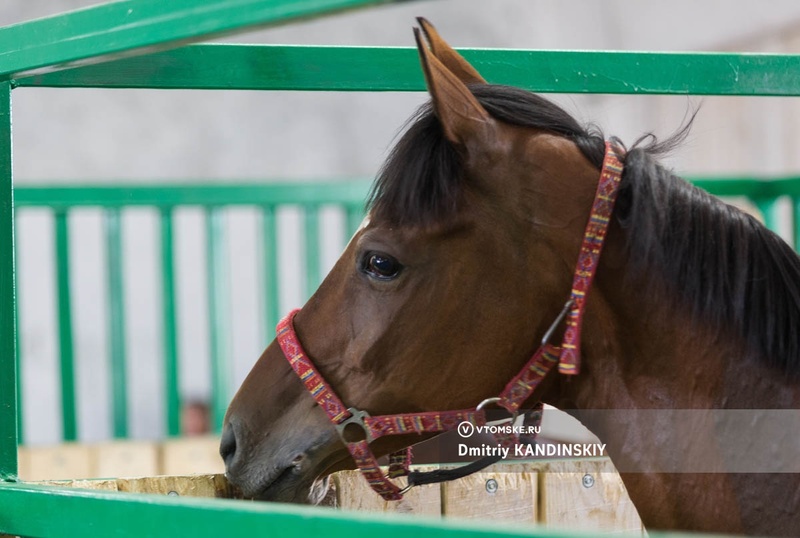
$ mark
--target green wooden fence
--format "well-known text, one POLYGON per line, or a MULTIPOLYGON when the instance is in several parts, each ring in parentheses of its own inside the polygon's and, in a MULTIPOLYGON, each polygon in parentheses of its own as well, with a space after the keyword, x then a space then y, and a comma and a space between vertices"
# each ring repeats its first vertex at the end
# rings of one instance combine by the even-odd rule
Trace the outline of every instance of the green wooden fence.
MULTIPOLYGON (((25 87, 62 87, 381 91, 421 91, 424 85, 413 48, 383 48, 204 45, 176 46, 256 26, 274 25, 341 10, 377 4, 382 0, 187 0, 179 3, 156 0, 124 0, 0 29, 0 532, 30 536, 209 536, 266 533, 274 536, 380 534, 384 536, 513 536, 538 532, 460 526, 451 523, 332 513, 316 509, 213 500, 198 500, 116 495, 24 484, 17 481, 17 379, 15 353, 14 253, 14 198, 12 191, 11 94, 25 87)), ((510 84, 541 92, 588 93, 800 96, 800 55, 467 50, 463 52, 491 82, 510 84)), ((67 240, 69 203, 55 211, 56 240, 64 260, 69 247, 67 240)), ((779 183, 745 182, 753 198, 771 214, 770 201, 779 183)), ((163 209, 164 259, 170 258, 171 226, 169 212, 176 202, 154 202, 163 209)), ((107 221, 108 244, 119 244, 119 207, 109 206, 107 221)), ((208 227, 212 239, 217 231, 216 200, 199 204, 209 207, 208 227)), ((62 347, 69 346, 69 323, 61 325, 62 347)), ((68 285, 58 291, 62 307, 69 304, 68 285)), ((797 196, 798 182, 786 180, 788 195, 797 196)), ((120 273, 114 268, 108 287, 117 286, 120 273)), ((114 246, 109 249, 110 268, 117 263, 114 246)), ((165 323, 175 316, 165 304, 165 323)), ((164 348, 174 348, 175 342, 168 337, 164 348)), ((215 265, 213 249, 209 265, 215 265)))
MULTIPOLYGON (((103 210, 102 230, 105 241, 109 323, 108 330, 113 430, 115 438, 128 438, 128 399, 126 378, 125 317, 123 299, 122 214, 125 209, 147 207, 157 211, 160 230, 160 253, 163 324, 163 367, 166 435, 179 436, 179 387, 174 228, 174 216, 177 209, 193 206, 202 208, 205 220, 206 262, 212 390, 212 423, 218 428, 230 398, 230 359, 224 338, 230 333, 228 291, 223 283, 227 260, 223 258, 224 226, 222 217, 225 208, 246 206, 256 208, 261 222, 260 237, 263 273, 262 299, 265 315, 265 335, 271 335, 279 319, 278 292, 280 288, 278 264, 278 211, 287 206, 301 210, 303 221, 303 240, 298 251, 304 262, 305 279, 302 292, 306 298, 317 288, 323 277, 320 255, 320 212, 322 208, 336 208, 343 215, 345 244, 363 218, 364 201, 369 188, 369 181, 317 183, 211 184, 82 186, 44 185, 15 188, 15 203, 17 215, 32 208, 49 210, 53 215, 58 321, 59 353, 63 439, 70 442, 77 439, 76 386, 74 362, 72 308, 74 292, 70 285, 69 216, 73 210, 91 207, 103 210)), ((17 237, 17 243, 24 243, 25 237, 17 237)))
MULTIPOLYGON (((225 232, 221 215, 229 207, 254 207, 260 219, 261 266, 263 270, 260 297, 264 319, 264 335, 270 335, 279 318, 278 291, 283 285, 278 268, 278 211, 285 207, 299 208, 303 217, 302 240, 297 251, 304 264, 303 298, 308 298, 324 277, 320 257, 320 208, 336 207, 345 219, 343 245, 347 242, 363 217, 363 206, 369 187, 369 180, 313 183, 205 184, 82 186, 44 185, 14 188, 17 215, 32 208, 49 210, 53 214, 54 240, 52 247, 56 260, 60 378, 63 440, 77 440, 76 385, 74 361, 72 304, 75 293, 70 284, 69 216, 74 209, 98 208, 103 211, 102 231, 105 241, 106 296, 109 319, 108 332, 113 436, 117 438, 128 438, 128 395, 126 377, 125 315, 123 293, 122 215, 126 208, 147 207, 157 211, 160 231, 160 253, 163 324, 162 336, 165 422, 167 436, 180 435, 179 413, 180 408, 176 295, 175 250, 173 232, 175 210, 192 206, 202 208, 205 220, 206 262, 210 349, 212 424, 218 428, 230 398, 230 358, 224 337, 230 333, 229 291, 224 284, 223 274, 229 262, 222 255, 225 232)), ((774 229, 776 224, 775 205, 780 196, 789 198, 795 223, 800 222, 800 178, 760 179, 753 178, 719 179, 693 179, 695 184, 719 196, 744 198, 760 209, 767 224, 774 229)), ((795 248, 800 248, 800 234, 794 233, 795 248)), ((17 235, 16 244, 24 244, 25 238, 17 235)))

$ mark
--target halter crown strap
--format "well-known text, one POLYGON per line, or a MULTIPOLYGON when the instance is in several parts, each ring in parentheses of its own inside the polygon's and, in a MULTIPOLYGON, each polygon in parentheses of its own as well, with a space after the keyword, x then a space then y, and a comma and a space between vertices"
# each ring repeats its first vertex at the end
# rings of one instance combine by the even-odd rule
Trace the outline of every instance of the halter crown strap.
POLYGON ((622 162, 624 151, 612 142, 607 141, 605 154, 600 177, 590 215, 585 231, 574 275, 571 293, 572 307, 566 320, 566 326, 559 361, 559 373, 569 375, 579 374, 580 358, 580 338, 587 297, 597 269, 608 226, 618 194, 623 166, 622 162))

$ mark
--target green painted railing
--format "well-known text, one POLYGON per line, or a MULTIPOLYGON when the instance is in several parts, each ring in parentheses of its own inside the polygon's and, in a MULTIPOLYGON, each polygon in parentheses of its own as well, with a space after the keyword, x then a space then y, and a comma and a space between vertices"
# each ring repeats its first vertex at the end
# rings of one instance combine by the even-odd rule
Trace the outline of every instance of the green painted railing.
MULTIPOLYGON (((350 238, 361 219, 369 181, 306 183, 287 183, 200 185, 27 186, 15 188, 16 212, 22 213, 31 208, 51 209, 55 229, 53 246, 57 268, 58 327, 63 438, 68 441, 77 440, 76 400, 72 308, 74 293, 70 285, 69 216, 74 209, 92 207, 104 210, 103 235, 105 239, 108 307, 108 332, 114 437, 127 438, 128 420, 123 282, 122 214, 127 207, 152 207, 159 214, 161 276, 163 316, 164 396, 168 436, 180 435, 179 417, 180 409, 176 296, 175 250, 173 234, 175 209, 191 206, 203 207, 205 221, 207 286, 212 389, 211 403, 212 423, 218 430, 231 395, 231 361, 227 337, 230 333, 229 292, 225 285, 227 261, 223 254, 226 233, 223 219, 225 207, 248 206, 257 208, 261 220, 262 266, 264 270, 263 293, 266 333, 270 335, 279 318, 277 295, 280 286, 277 253, 277 210, 289 206, 303 210, 303 239, 297 253, 304 259, 305 280, 302 293, 307 297, 316 289, 324 276, 320 258, 320 208, 337 207, 346 221, 344 243, 350 238)), ((18 236, 17 240, 21 245, 26 239, 18 236)))
MULTIPOLYGON (((70 286, 69 214, 76 208, 94 207, 104 209, 103 231, 106 253, 109 358, 113 408, 113 431, 116 438, 127 438, 128 422, 122 258, 122 214, 127 207, 152 207, 158 211, 160 228, 160 252, 163 319, 163 367, 166 435, 179 435, 179 415, 180 407, 177 332, 175 253, 173 234, 175 209, 191 206, 204 208, 205 221, 207 284, 212 390, 211 402, 212 422, 218 428, 230 397, 230 360, 227 336, 230 332, 229 290, 225 286, 228 263, 223 254, 226 232, 223 219, 224 208, 246 206, 257 208, 261 223, 260 242, 263 246, 260 266, 264 267, 261 298, 265 319, 265 334, 269 334, 278 320, 278 291, 282 286, 278 269, 276 212, 283 206, 298 207, 302 213, 302 240, 297 254, 305 260, 303 293, 306 298, 316 289, 324 276, 320 258, 320 208, 334 206, 345 216, 345 244, 360 222, 369 180, 317 183, 205 184, 84 186, 29 186, 15 188, 16 212, 21 213, 30 208, 48 208, 54 215, 55 231, 53 248, 57 265, 58 329, 60 352, 63 436, 65 440, 75 440, 77 435, 71 304, 75 293, 70 286)), ((765 223, 774 230, 776 225, 775 204, 780 197, 789 197, 794 222, 800 222, 800 178, 761 179, 749 178, 728 179, 696 178, 694 183, 716 195, 745 198, 761 210, 765 223)), ((796 234, 793 238, 796 248, 800 248, 796 234)), ((17 237, 17 243, 24 244, 25 237, 17 237)))
MULTIPOLYGON (((469 529, 450 524, 329 513, 321 510, 242 503, 89 493, 17 483, 18 412, 14 264, 14 198, 12 192, 11 89, 35 86, 66 87, 199 88, 377 91, 418 91, 424 89, 413 49, 220 45, 202 45, 166 50, 186 43, 255 26, 274 25, 340 10, 377 4, 383 0, 187 0, 179 3, 156 0, 124 0, 0 29, 0 532, 30 536, 151 536, 249 534, 266 531, 278 537, 323 533, 333 537, 360 534, 439 536, 517 536, 520 531, 469 529)), ((465 55, 493 82, 510 84, 541 92, 800 96, 800 55, 465 50, 465 55)), ((86 203, 108 207, 107 242, 117 244, 119 223, 114 210, 133 203, 162 207, 162 258, 172 258, 171 209, 180 203, 194 203, 208 207, 211 238, 218 232, 213 216, 222 201, 181 200, 185 193, 153 190, 111 203, 86 203)), ((68 211, 78 203, 73 193, 61 190, 62 204, 54 204, 57 249, 67 252, 68 211)), ((745 182, 752 198, 771 215, 775 185, 745 182)), ((175 319, 174 281, 165 275, 164 323, 169 328, 175 319)), ((274 212, 269 207, 264 210, 264 251, 274 248, 274 212)), ((119 327, 111 328, 116 340, 115 361, 124 362, 124 344, 119 327)), ((168 354, 175 352, 174 326, 163 344, 168 354)), ((291 193, 293 203, 315 205, 315 201, 302 198, 302 189, 291 193)), ((118 287, 121 275, 116 269, 109 272, 109 288, 118 287)), ((66 283, 58 291, 61 307, 70 303, 66 283)), ((63 327, 62 348, 71 348, 69 325, 63 327)), ((179 374, 174 364, 166 374, 169 384, 175 384, 179 374)), ((794 198, 798 186, 788 181, 786 194, 794 198)), ((264 293, 274 298, 274 284, 267 282, 264 293)), ((216 251, 211 250, 208 265, 217 265, 216 251)), ((305 223, 315 222, 314 211, 306 213, 305 223)), ((108 249, 110 259, 118 255, 113 246, 108 249)), ((70 364, 64 363, 61 370, 70 374, 70 364)), ((68 283, 69 274, 60 274, 60 279, 68 283)), ((40 201, 51 196, 38 193, 40 201)))

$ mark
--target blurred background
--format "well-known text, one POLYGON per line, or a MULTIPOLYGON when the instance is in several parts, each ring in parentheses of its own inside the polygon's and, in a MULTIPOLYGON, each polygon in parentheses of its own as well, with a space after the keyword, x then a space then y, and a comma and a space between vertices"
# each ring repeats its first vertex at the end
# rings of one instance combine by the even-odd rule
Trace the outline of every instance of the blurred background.
MULTIPOLYGON (((14 168, 16 185, 63 184, 331 181, 373 177, 405 121, 427 96, 421 93, 322 93, 229 91, 119 90, 21 88, 14 92, 14 168)), ((225 40, 247 43, 411 46, 414 16, 426 16, 455 47, 616 50, 797 52, 800 48, 800 4, 793 0, 772 0, 768 3, 721 0, 604 0, 429 0, 390 5, 237 36, 225 40)), ((782 175, 800 172, 798 145, 800 105, 796 99, 638 96, 558 95, 552 97, 580 119, 630 143, 643 133, 671 134, 698 105, 701 109, 687 143, 667 161, 680 173, 705 176, 782 175)), ((18 222, 18 282, 25 444, 38 445, 60 442, 57 318, 52 215, 31 209, 20 214, 18 222)), ((124 211, 122 219, 130 437, 154 440, 164 436, 162 360, 157 214, 144 208, 124 211)), ((70 216, 72 306, 78 401, 79 440, 97 441, 111 438, 104 248, 99 210, 80 210, 70 216)), ((256 297, 261 282, 257 215, 246 209, 231 209, 224 214, 226 277, 230 296, 225 314, 232 322, 228 346, 231 396, 272 337, 263 325, 264 312, 256 297)), ((210 399, 209 347, 203 214, 187 208, 177 214, 175 224, 181 398, 192 405, 210 399)), ((0 4, 0 26, 95 4, 80 0, 6 0, 0 4)), ((303 304, 302 270, 292 258, 292 236, 278 243, 284 283, 279 298, 281 312, 303 304)), ((343 246, 340 221, 331 215, 321 251, 324 266, 331 267, 343 246)), ((290 224, 300 217, 290 212, 281 217, 290 224)))

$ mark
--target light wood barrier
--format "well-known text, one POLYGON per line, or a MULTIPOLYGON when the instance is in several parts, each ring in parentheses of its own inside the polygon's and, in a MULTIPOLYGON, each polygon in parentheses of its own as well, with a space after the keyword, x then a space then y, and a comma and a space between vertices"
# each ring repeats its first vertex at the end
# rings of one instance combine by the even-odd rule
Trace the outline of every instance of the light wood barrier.
MULTIPOLYGON (((388 502, 375 495, 357 471, 342 471, 331 476, 331 489, 323 504, 344 510, 402 513, 446 518, 488 520, 506 523, 535 524, 551 528, 607 534, 643 535, 642 524, 618 474, 608 458, 541 460, 533 462, 499 464, 460 480, 449 483, 412 489, 401 502, 388 502)), ((68 444, 56 447, 21 450, 21 460, 25 480, 43 480, 42 474, 50 474, 45 484, 112 491, 200 497, 236 498, 237 494, 224 478, 216 449, 216 437, 173 440, 164 443, 124 442, 89 445, 68 444), (140 469, 148 473, 140 478, 103 479, 101 473, 107 476, 122 474, 123 469, 135 476, 140 469), (84 474, 95 479, 55 480, 69 472, 84 474), (156 476, 173 472, 180 469, 180 476, 156 476)))

